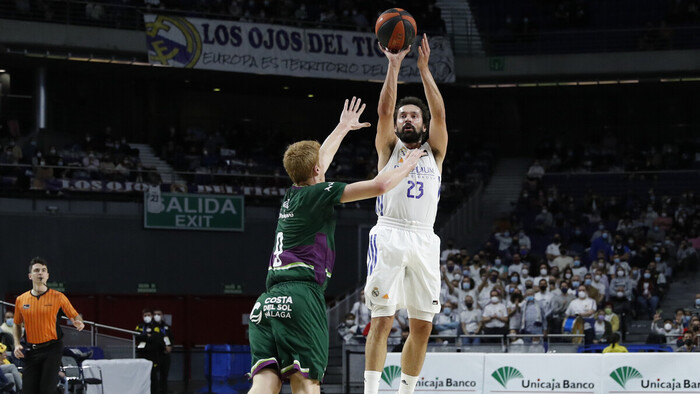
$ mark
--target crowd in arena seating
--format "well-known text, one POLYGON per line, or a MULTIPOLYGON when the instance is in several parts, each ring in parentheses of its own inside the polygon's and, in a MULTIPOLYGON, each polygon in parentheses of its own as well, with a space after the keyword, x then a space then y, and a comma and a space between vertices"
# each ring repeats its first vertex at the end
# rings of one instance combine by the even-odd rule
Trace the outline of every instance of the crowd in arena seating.
MULTIPOLYGON (((469 253, 465 248, 457 249, 453 241, 448 241, 442 255, 442 311, 434 320, 434 334, 447 336, 477 334, 513 335, 510 340, 529 343, 538 339, 530 337, 518 338, 522 334, 582 333, 585 343, 606 343, 616 331, 623 337, 628 333, 632 319, 652 320, 651 332, 661 337, 660 342, 685 347, 682 335, 690 335, 693 349, 698 346, 700 293, 691 308, 677 310, 675 316, 660 316, 658 306, 676 278, 698 270, 700 243, 700 197, 692 191, 669 190, 667 194, 659 195, 652 189, 642 195, 602 197, 589 191, 568 194, 560 192, 555 183, 550 183, 542 166, 536 161, 529 171, 521 196, 513 213, 496 224, 497 229, 480 250, 469 253)), ((463 338, 468 342, 478 342, 479 338, 463 338)))
POLYGON ((158 174, 150 169, 144 168, 139 158, 138 151, 131 148, 124 138, 113 137, 109 126, 103 132, 94 137, 88 133, 80 140, 65 141, 61 144, 52 144, 50 136, 27 137, 21 145, 15 138, 10 138, 1 145, 2 153, 0 157, 0 182, 3 190, 24 191, 28 190, 59 194, 63 193, 64 181, 89 180, 107 181, 159 183, 158 174))
POLYGON ((145 0, 95 1, 75 3, 71 4, 67 2, 15 0, 11 15, 18 18, 29 18, 60 22, 68 20, 78 24, 91 24, 113 26, 125 28, 143 28, 141 13, 170 13, 181 15, 234 20, 245 22, 272 23, 278 24, 351 30, 372 31, 378 14, 385 10, 398 6, 410 11, 419 23, 421 32, 436 34, 445 33, 445 24, 441 16, 441 9, 435 5, 435 0, 427 1, 412 0, 399 4, 394 1, 345 1, 325 0, 296 2, 289 0, 203 0, 199 1, 179 0, 145 0))
POLYGON ((564 144, 560 141, 543 141, 535 154, 540 158, 539 165, 548 172, 620 172, 624 171, 631 172, 692 169, 696 166, 695 154, 697 147, 697 142, 691 141, 676 141, 670 140, 660 144, 645 143, 641 141, 622 142, 612 134, 606 134, 601 140, 591 143, 564 144))

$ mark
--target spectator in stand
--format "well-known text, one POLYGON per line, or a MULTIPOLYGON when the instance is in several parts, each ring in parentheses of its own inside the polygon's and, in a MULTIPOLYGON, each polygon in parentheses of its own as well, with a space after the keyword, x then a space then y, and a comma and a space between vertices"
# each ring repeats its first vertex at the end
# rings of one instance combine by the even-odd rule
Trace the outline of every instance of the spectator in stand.
POLYGON ((0 329, 3 333, 7 333, 8 334, 13 335, 14 317, 14 312, 10 310, 7 310, 4 315, 4 319, 2 324, 0 325, 0 329))
POLYGON ((614 332, 620 331, 620 318, 613 310, 613 305, 608 301, 605 305, 604 310, 605 320, 610 322, 613 333, 614 332))
POLYGON ((700 293, 697 293, 695 296, 694 304, 693 305, 693 309, 698 310, 700 309, 700 293))
MULTIPOLYGON (((534 290, 530 289, 525 292, 525 301, 520 305, 521 323, 519 329, 520 334, 543 335, 547 335, 548 330, 547 319, 547 309, 549 306, 535 300, 534 290)), ((524 338, 525 343, 532 343, 532 338, 524 338)))
POLYGON ((439 336, 438 341, 440 341, 444 344, 453 343, 457 335, 458 329, 460 326, 460 315, 459 315, 451 302, 447 302, 442 305, 441 313, 435 315, 433 322, 433 327, 439 336))
POLYGON ((603 229, 601 233, 600 237, 594 239, 591 244, 589 255, 591 261, 597 260, 599 251, 605 252, 603 257, 607 260, 610 255, 611 246, 609 242, 609 233, 607 229, 603 229))
POLYGON ((82 166, 92 173, 96 173, 99 171, 100 161, 96 156, 94 151, 89 151, 87 155, 82 159, 82 166))
POLYGON ((520 328, 522 316, 520 312, 520 306, 523 301, 523 293, 518 289, 510 294, 506 293, 505 305, 508 312, 509 321, 507 326, 509 331, 514 330, 517 332, 520 328))
POLYGON ((591 243, 602 236, 602 235, 605 231, 605 226, 603 222, 600 222, 599 221, 597 230, 591 235, 591 237, 589 241, 591 243))
POLYGON ((620 234, 615 235, 613 243, 610 248, 610 254, 619 256, 623 260, 629 260, 629 254, 630 250, 628 246, 624 244, 620 234))
POLYGON ((560 276, 564 279, 562 280, 571 281, 574 275, 574 272, 572 268, 570 267, 568 267, 564 269, 562 275, 560 276))
MULTIPOLYGON (((538 289, 533 289, 533 295, 535 299, 541 306, 547 310, 549 310, 552 297, 552 293, 549 291, 547 283, 548 283, 546 279, 541 279, 538 283, 538 289)), ((529 288, 525 291, 530 290, 529 288)))
POLYGON ((550 321, 548 325, 551 333, 559 334, 563 323, 565 319, 565 313, 571 301, 575 299, 574 292, 570 291, 570 285, 568 281, 563 281, 559 284, 559 288, 552 293, 552 297, 550 301, 549 316, 550 321))
POLYGON ((522 262, 519 254, 515 254, 512 258, 512 262, 508 267, 507 271, 509 274, 516 273, 518 274, 518 280, 520 280, 520 275, 524 266, 522 262))
POLYGON ((592 279, 591 286, 597 289, 598 293, 602 295, 605 300, 608 296, 608 286, 606 282, 608 277, 605 277, 600 269, 596 269, 593 274, 592 279))
POLYGON ((500 251, 505 251, 511 246, 513 239, 509 230, 506 230, 502 232, 497 232, 494 234, 494 238, 499 242, 498 249, 500 251))
POLYGON ((637 295, 637 303, 638 313, 646 313, 651 318, 653 317, 659 302, 659 295, 657 287, 653 280, 650 269, 646 269, 643 274, 643 278, 638 283, 636 291, 637 295))
POLYGON ((595 322, 593 325, 594 336, 593 339, 593 343, 603 343, 607 342, 609 338, 613 331, 611 323, 606 320, 606 316, 604 310, 598 310, 595 314, 595 322))
POLYGON ((460 251, 454 247, 454 242, 452 239, 448 239, 446 243, 446 249, 443 250, 440 257, 441 263, 445 264, 450 255, 455 255, 461 252, 460 251))
POLYGON ((680 246, 676 254, 676 258, 678 263, 678 271, 682 272, 688 269, 693 272, 697 271, 698 265, 698 259, 696 250, 692 247, 688 241, 684 239, 680 244, 680 246))
POLYGON ((676 349, 676 352, 696 352, 700 351, 700 349, 695 343, 694 334, 687 332, 683 334, 682 344, 676 349))
POLYGON ((507 275, 507 268, 505 264, 503 264, 503 260, 500 256, 496 256, 494 259, 494 264, 492 268, 492 270, 494 270, 498 272, 499 276, 499 278, 505 279, 507 275))
POLYGON ((486 312, 486 307, 492 299, 492 295, 491 294, 494 289, 497 288, 503 289, 503 286, 498 277, 498 271, 492 270, 488 273, 487 280, 482 281, 478 288, 478 302, 480 306, 486 312))
POLYGON ((661 243, 665 240, 666 232, 657 225, 653 225, 648 231, 646 235, 646 237, 649 242, 656 243, 661 243))
POLYGON ((669 318, 663 319, 659 313, 656 313, 653 317, 651 325, 651 332, 656 335, 663 337, 659 342, 660 342, 672 345, 676 344, 676 338, 682 335, 682 328, 674 324, 673 320, 669 318))
POLYGON ((22 161, 23 155, 22 149, 17 145, 15 140, 16 139, 12 138, 9 143, 8 146, 10 149, 11 154, 14 160, 14 163, 18 163, 22 161))
POLYGON ((668 232, 671 228, 673 224, 673 218, 669 217, 668 213, 666 209, 662 209, 661 212, 660 216, 655 219, 653 223, 653 226, 658 226, 660 230, 663 230, 664 232, 668 232))
MULTIPOLYGON (((464 299, 464 304, 465 308, 460 313, 460 318, 462 332, 466 335, 472 335, 477 334, 482 318, 482 312, 474 302, 474 297, 468 294, 464 299)), ((463 338, 462 343, 465 344, 480 344, 480 338, 463 338)))
POLYGON ((545 171, 541 164, 536 160, 529 168, 527 174, 527 178, 530 180, 537 181, 538 185, 545 173, 545 171))
POLYGON ((679 309, 676 309, 673 321, 673 324, 678 326, 679 327, 683 330, 687 327, 690 321, 690 315, 686 320, 685 311, 685 310, 681 308, 677 308, 679 309))
POLYGON ((523 249, 530 250, 531 248, 531 240, 529 236, 527 235, 523 229, 520 229, 517 235, 518 237, 518 243, 520 247, 521 251, 523 249))
POLYGON ((577 275, 581 277, 585 276, 589 272, 588 268, 584 265, 583 264, 581 260, 581 257, 577 256, 573 256, 573 265, 572 274, 577 275))
POLYGON ((588 294, 590 298, 594 299, 597 305, 601 305, 605 298, 605 294, 598 291, 597 287, 593 286, 593 279, 591 273, 586 273, 583 278, 583 283, 587 290, 588 294))
POLYGON ((340 323, 337 328, 338 335, 342 338, 345 344, 352 344, 352 345, 362 343, 356 338, 362 336, 362 331, 356 322, 356 316, 352 313, 347 313, 343 322, 340 323))
POLYGON ((6 392, 13 393, 22 391, 23 387, 22 377, 16 365, 11 363, 7 358, 8 347, 0 342, 0 377, 5 378, 5 381, 0 380, 0 383, 5 383, 6 388, 0 385, 0 392, 6 392), (7 382, 12 383, 17 390, 15 391, 7 391, 11 386, 7 384, 7 382))
POLYGON ((586 289, 584 285, 580 285, 577 290, 577 299, 572 300, 565 312, 565 317, 576 316, 580 316, 583 318, 591 318, 597 309, 595 303, 595 301, 588 297, 586 289))
MULTIPOLYGON (((546 248, 545 255, 546 253, 547 261, 551 264, 556 257, 559 257, 561 254, 561 237, 558 233, 553 236, 553 241, 546 248)), ((569 262, 569 260, 566 261, 569 262)))
MULTIPOLYGON (((508 312, 505 305, 502 301, 501 296, 498 291, 494 289, 490 293, 489 303, 483 309, 480 332, 489 335, 505 335, 507 332, 507 325, 509 321, 508 312)), ((501 342, 499 341, 489 341, 492 342, 501 342)))
POLYGON ((628 352, 627 348, 621 345, 619 345, 620 339, 620 335, 617 333, 613 333, 610 337, 610 345, 607 347, 603 349, 602 353, 623 353, 628 352))
POLYGON ((352 307, 350 312, 354 315, 356 320, 355 323, 359 328, 362 333, 365 329, 365 328, 370 321, 370 310, 365 303, 365 299, 364 290, 360 290, 360 300, 355 302, 352 307))
MULTIPOLYGON (((559 271, 563 271, 569 267, 573 267, 574 259, 573 257, 567 255, 567 249, 564 247, 562 245, 559 249, 560 254, 553 259, 551 265, 558 267, 559 271)), ((579 260, 579 268, 580 266, 580 258, 579 260)))
POLYGON ((621 317, 622 325, 622 332, 626 335, 629 330, 633 315, 633 308, 630 300, 626 295, 624 286, 621 285, 614 288, 615 289, 614 293, 610 295, 609 300, 613 308, 613 312, 617 314, 621 317))
POLYGON ((541 280, 545 280, 545 282, 547 282, 549 277, 549 268, 547 264, 542 262, 539 266, 538 272, 538 276, 534 277, 533 280, 533 286, 535 286, 539 285, 541 280))
POLYGON ((548 231, 554 224, 554 220, 551 212, 546 207, 542 207, 541 211, 535 218, 535 227, 539 232, 544 233, 548 231))

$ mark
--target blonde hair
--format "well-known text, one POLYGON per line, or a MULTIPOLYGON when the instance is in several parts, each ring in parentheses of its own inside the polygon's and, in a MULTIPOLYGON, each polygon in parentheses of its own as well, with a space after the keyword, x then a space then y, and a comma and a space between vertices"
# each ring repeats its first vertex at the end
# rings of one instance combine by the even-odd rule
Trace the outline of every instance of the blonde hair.
POLYGON ((294 143, 287 148, 284 154, 283 163, 285 169, 293 183, 297 184, 301 182, 305 181, 313 176, 313 167, 318 164, 320 145, 317 141, 306 140, 294 143))

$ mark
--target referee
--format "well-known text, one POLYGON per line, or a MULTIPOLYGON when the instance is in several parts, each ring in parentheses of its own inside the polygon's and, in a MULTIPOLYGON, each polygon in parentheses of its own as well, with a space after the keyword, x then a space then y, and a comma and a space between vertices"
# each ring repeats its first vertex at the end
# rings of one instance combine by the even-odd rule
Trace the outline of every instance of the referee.
POLYGON ((14 356, 25 359, 23 375, 23 394, 40 394, 55 393, 58 382, 58 374, 61 361, 63 346, 61 339, 63 334, 58 324, 58 318, 60 310, 71 319, 72 324, 80 331, 84 328, 84 323, 65 295, 60 292, 49 289, 46 284, 49 277, 47 263, 43 258, 35 257, 29 262, 29 278, 32 283, 32 289, 17 297, 15 307, 14 342, 14 356), (26 335, 26 348, 20 344, 21 329, 23 323, 26 335))

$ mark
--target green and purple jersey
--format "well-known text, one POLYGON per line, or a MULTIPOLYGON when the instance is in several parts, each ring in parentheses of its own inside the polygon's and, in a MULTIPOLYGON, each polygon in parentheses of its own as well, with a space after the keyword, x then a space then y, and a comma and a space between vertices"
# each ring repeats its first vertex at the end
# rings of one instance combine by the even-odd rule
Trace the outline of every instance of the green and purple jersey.
POLYGON ((290 281, 313 281, 325 288, 333 270, 335 255, 335 242, 334 237, 336 222, 334 206, 340 204, 340 199, 347 184, 339 182, 324 182, 309 186, 292 186, 286 193, 279 214, 274 247, 269 263, 266 285, 268 289, 278 283, 290 281))

